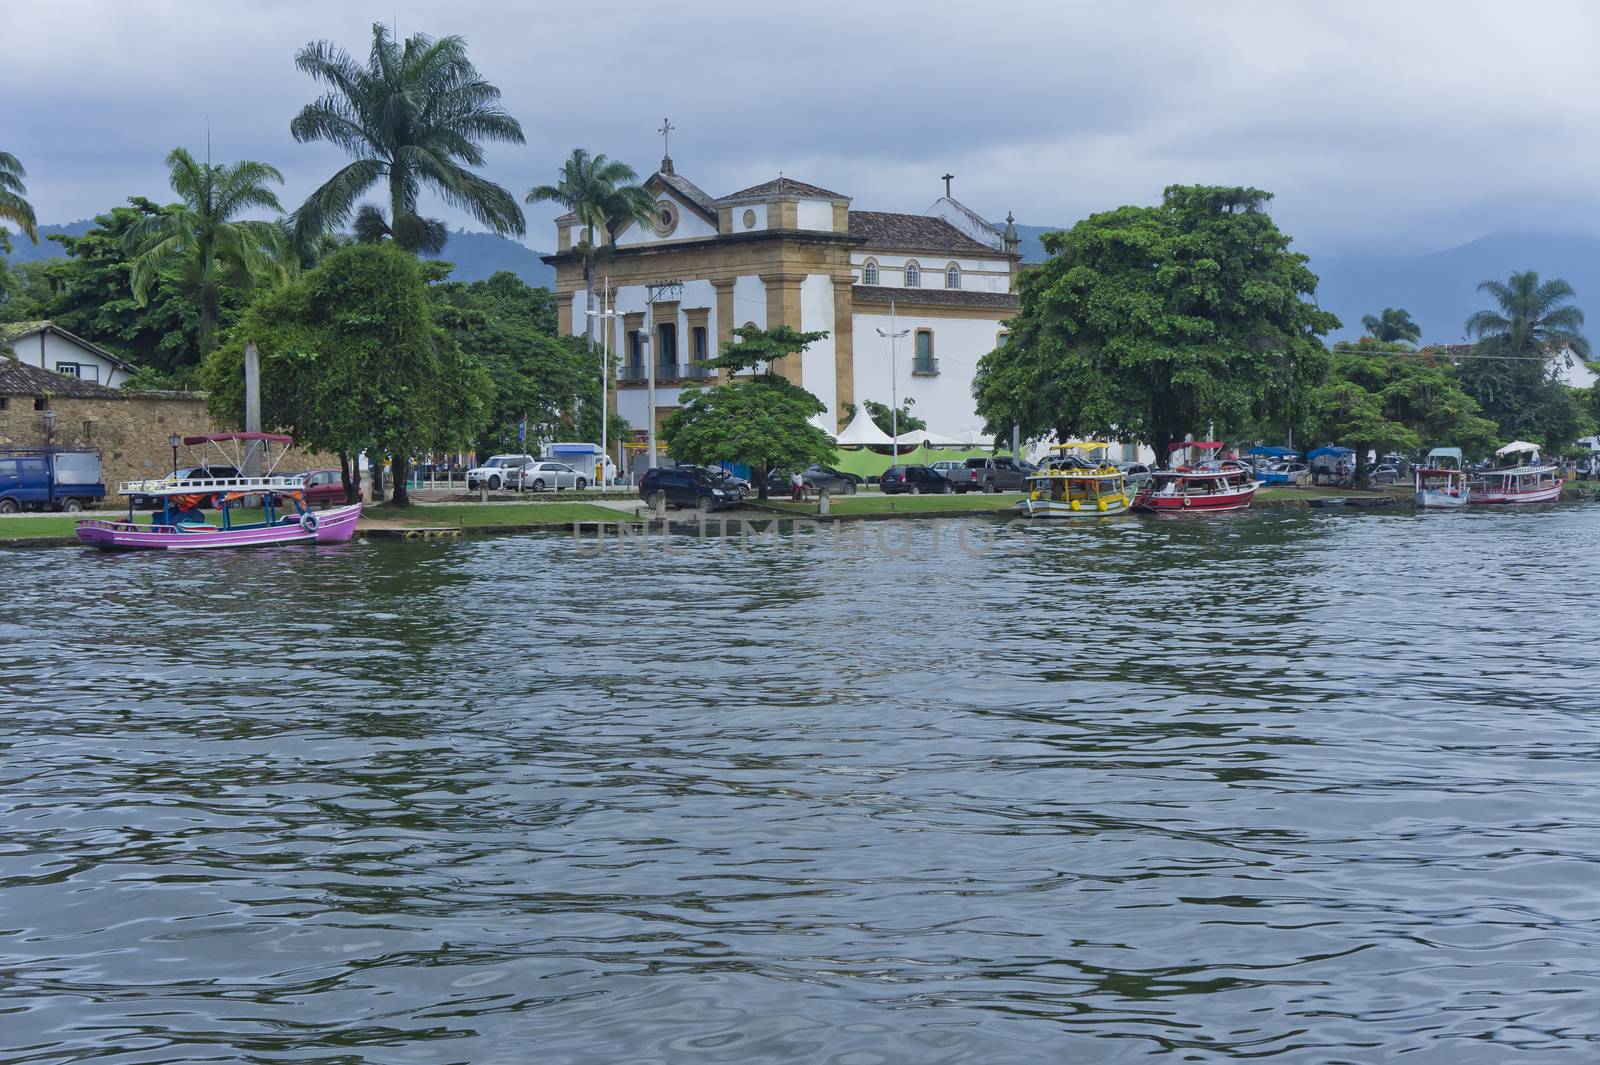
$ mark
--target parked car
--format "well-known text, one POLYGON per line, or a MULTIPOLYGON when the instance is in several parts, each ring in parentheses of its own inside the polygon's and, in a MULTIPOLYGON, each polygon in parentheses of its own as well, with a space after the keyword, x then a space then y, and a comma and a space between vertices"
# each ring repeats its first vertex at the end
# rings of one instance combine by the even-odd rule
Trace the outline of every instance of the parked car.
MULTIPOLYGON (((167 481, 180 480, 230 480, 240 477, 239 471, 231 466, 221 465, 181 466, 175 473, 159 479, 167 481)), ((158 510, 164 507, 164 497, 143 494, 131 496, 132 506, 136 509, 158 510)), ((214 496, 204 504, 208 508, 214 505, 216 497, 214 496)))
POLYGON ((714 480, 739 489, 747 498, 750 493, 751 487, 750 481, 735 475, 719 466, 689 465, 681 465, 677 468, 684 469, 697 470, 702 472, 714 480))
POLYGON ((23 510, 49 510, 77 513, 105 497, 105 487, 101 480, 100 454, 96 451, 45 449, 6 449, 0 453, 0 514, 11 514, 23 510))
POLYGON ((1153 472, 1148 465, 1140 463, 1124 463, 1117 467, 1125 474, 1126 482, 1129 486, 1136 487, 1141 486, 1150 481, 1153 472))
POLYGON ((292 476, 303 476, 306 480, 306 501, 308 506, 344 505, 345 493, 341 471, 336 469, 319 469, 292 476))
POLYGON ((714 478, 702 469, 689 467, 670 467, 647 470, 639 481, 639 497, 652 507, 656 506, 658 497, 664 497, 665 504, 670 507, 693 507, 703 512, 739 506, 745 498, 744 493, 724 479, 714 478))
MULTIPOLYGON (((808 493, 815 493, 826 487, 830 494, 851 495, 856 493, 860 479, 827 466, 812 466, 801 472, 808 493)), ((792 471, 773 470, 769 472, 767 483, 769 494, 789 495, 792 471)))
POLYGON ((1376 485, 1390 485, 1396 483, 1400 480, 1400 473, 1396 467, 1388 464, 1378 466, 1371 471, 1371 484, 1376 485))
POLYGON ((879 482, 881 491, 885 494, 899 494, 906 493, 917 495, 928 493, 951 494, 956 490, 950 480, 938 471, 923 465, 890 466, 882 475, 879 482))
POLYGON ((547 460, 540 460, 526 464, 520 468, 509 472, 507 484, 520 490, 544 491, 548 489, 559 490, 564 488, 585 489, 589 483, 589 477, 563 462, 547 460))
POLYGON ((1259 480, 1268 485, 1300 485, 1309 483, 1310 471, 1308 464, 1300 462, 1285 462, 1273 464, 1257 474, 1259 480))
POLYGON ((929 469, 933 470, 943 476, 947 477, 952 471, 963 468, 963 463, 959 460, 941 460, 927 465, 929 469))
POLYGON ((1025 488, 1027 480, 1036 470, 1028 464, 1009 457, 988 458, 981 457, 965 459, 960 468, 947 475, 957 492, 982 491, 987 492, 1020 491, 1025 488))
POLYGON ((538 461, 530 455, 503 454, 493 456, 482 465, 466 471, 467 486, 469 490, 477 490, 482 486, 494 492, 510 484, 510 474, 538 461))

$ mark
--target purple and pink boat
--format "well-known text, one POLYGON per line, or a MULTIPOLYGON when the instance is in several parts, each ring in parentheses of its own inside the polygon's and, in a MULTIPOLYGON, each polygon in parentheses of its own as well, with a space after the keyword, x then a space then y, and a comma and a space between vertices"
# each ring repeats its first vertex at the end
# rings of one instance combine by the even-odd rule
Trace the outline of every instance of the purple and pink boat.
POLYGON ((106 550, 184 550, 285 544, 346 542, 352 538, 361 510, 360 503, 316 512, 310 508, 305 475, 275 475, 276 462, 271 461, 271 444, 282 444, 277 461, 281 461, 293 439, 284 435, 248 432, 207 434, 183 439, 190 448, 212 446, 222 453, 225 464, 197 467, 188 475, 121 483, 118 492, 129 500, 127 520, 88 519, 77 523, 76 534, 81 543, 106 550), (160 507, 145 524, 135 520, 135 501, 140 498, 160 501, 160 507), (259 454, 265 475, 245 476, 235 471, 250 468, 259 454), (204 510, 216 510, 216 520, 208 520, 204 510))

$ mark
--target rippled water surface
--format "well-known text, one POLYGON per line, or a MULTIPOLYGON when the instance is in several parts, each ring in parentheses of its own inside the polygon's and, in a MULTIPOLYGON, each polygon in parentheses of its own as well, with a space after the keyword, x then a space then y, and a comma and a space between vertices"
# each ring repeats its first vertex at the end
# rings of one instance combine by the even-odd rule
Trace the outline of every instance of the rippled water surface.
POLYGON ((1035 529, 970 558, 956 536, 1000 529, 980 521, 921 528, 905 554, 858 553, 830 538, 731 550, 694 542, 583 557, 561 536, 136 558, 44 549, 0 553, 0 1061, 17 1062, 975 1062, 1592 1062, 1600 1060, 1600 756, 1595 557, 1600 508, 1519 513, 1246 516, 1035 529))

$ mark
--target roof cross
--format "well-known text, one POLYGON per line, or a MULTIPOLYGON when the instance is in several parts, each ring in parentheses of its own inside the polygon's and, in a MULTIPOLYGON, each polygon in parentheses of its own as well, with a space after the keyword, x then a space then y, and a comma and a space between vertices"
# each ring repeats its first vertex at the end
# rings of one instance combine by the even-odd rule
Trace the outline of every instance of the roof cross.
POLYGON ((941 177, 945 184, 945 198, 951 198, 951 183, 955 176, 951 173, 947 173, 941 177))
POLYGON ((670 132, 675 131, 676 127, 671 124, 669 119, 664 117, 662 125, 657 131, 663 138, 663 157, 670 157, 670 152, 668 147, 670 132))

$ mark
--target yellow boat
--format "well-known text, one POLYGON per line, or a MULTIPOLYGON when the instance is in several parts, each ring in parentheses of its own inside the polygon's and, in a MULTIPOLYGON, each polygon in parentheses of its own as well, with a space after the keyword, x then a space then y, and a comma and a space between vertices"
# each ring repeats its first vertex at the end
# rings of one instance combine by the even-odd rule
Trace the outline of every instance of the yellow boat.
POLYGON ((1036 475, 1028 478, 1027 497, 1017 504, 1017 509, 1029 517, 1067 518, 1108 516, 1127 513, 1133 501, 1126 484, 1126 475, 1109 462, 1110 443, 1095 441, 1074 441, 1056 445, 1052 450, 1057 453, 1047 460, 1036 475))

